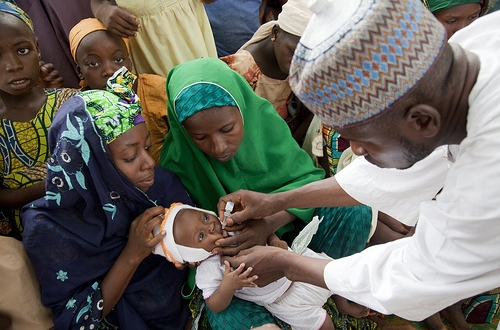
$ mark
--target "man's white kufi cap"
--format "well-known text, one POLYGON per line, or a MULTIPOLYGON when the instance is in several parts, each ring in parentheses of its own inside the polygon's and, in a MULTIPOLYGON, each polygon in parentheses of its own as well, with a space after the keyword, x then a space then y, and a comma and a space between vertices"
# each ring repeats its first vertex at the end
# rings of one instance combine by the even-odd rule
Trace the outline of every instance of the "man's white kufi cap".
POLYGON ((441 53, 447 41, 446 31, 442 25, 419 0, 312 0, 309 5, 313 15, 297 47, 290 69, 290 83, 293 91, 305 105, 327 125, 335 127, 342 127, 352 125, 381 114, 417 84, 432 67, 441 53))

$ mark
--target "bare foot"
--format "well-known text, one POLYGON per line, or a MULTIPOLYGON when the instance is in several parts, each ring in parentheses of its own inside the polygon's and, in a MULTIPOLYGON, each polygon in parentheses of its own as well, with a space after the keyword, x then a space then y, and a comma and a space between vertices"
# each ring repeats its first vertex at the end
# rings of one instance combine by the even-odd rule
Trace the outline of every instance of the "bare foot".
POLYGON ((369 313, 370 309, 366 307, 353 302, 351 302, 346 299, 342 297, 337 295, 333 295, 332 299, 333 298, 337 308, 340 313, 346 314, 352 316, 356 318, 366 317, 369 313))

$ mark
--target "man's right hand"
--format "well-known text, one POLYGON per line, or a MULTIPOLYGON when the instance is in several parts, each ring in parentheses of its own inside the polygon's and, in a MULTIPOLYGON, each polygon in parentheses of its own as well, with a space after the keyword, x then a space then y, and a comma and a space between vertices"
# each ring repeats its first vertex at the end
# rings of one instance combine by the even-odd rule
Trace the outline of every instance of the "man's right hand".
POLYGON ((233 268, 237 268, 240 264, 244 263, 248 267, 252 267, 253 269, 250 275, 258 275, 258 279, 254 281, 260 288, 279 279, 284 276, 283 269, 279 264, 280 256, 284 253, 294 253, 276 247, 266 246, 253 246, 255 247, 240 251, 235 257, 223 257, 223 259, 229 261, 229 262, 233 268))
POLYGON ((224 211, 226 203, 230 201, 234 203, 234 211, 229 217, 227 223, 228 227, 234 224, 240 224, 249 219, 260 219, 274 214, 282 210, 275 206, 275 199, 273 194, 267 194, 246 190, 239 190, 235 192, 221 197, 218 203, 218 213, 220 218, 224 220, 224 211))

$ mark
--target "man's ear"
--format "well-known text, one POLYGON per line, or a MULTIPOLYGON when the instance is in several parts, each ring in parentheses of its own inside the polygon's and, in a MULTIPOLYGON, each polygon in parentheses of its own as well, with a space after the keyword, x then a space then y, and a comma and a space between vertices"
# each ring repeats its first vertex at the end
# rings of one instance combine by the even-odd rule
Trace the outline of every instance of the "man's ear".
POLYGON ((438 133, 440 129, 441 123, 441 115, 438 110, 433 107, 426 104, 418 104, 411 107, 406 113, 404 118, 403 127, 404 131, 408 134, 415 134, 422 138, 431 138, 435 137, 438 133))

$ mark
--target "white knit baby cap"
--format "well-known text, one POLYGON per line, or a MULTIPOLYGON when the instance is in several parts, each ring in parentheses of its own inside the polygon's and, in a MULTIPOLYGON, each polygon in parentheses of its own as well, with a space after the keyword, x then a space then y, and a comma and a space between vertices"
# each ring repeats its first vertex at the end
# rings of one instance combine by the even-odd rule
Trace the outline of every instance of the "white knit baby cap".
POLYGON ((169 208, 165 208, 165 216, 160 226, 156 227, 153 231, 154 235, 163 230, 165 230, 166 234, 165 238, 160 243, 156 245, 153 251, 154 254, 165 256, 170 262, 177 262, 181 263, 190 262, 198 262, 204 260, 213 254, 201 248, 195 248, 179 245, 175 242, 173 232, 173 225, 178 212, 183 209, 190 209, 207 213, 217 216, 214 212, 207 210, 198 208, 182 203, 172 203, 169 208))
POLYGON ((282 6, 282 10, 278 16, 277 23, 281 29, 288 33, 301 37, 313 13, 308 9, 308 0, 289 0, 282 6))

